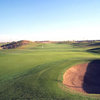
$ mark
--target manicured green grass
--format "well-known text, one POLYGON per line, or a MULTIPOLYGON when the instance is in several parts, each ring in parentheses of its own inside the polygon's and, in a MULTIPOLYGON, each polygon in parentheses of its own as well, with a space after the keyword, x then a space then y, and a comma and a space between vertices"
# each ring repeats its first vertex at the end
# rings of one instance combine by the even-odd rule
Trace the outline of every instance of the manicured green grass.
POLYGON ((94 99, 94 95, 89 95, 87 96, 77 93, 70 92, 62 83, 63 75, 67 68, 71 67, 72 65, 88 61, 92 59, 95 59, 100 58, 100 55, 89 53, 85 50, 89 48, 76 48, 70 45, 64 44, 40 44, 36 46, 31 48, 30 47, 30 46, 25 49, 18 49, 4 50, 0 50, 0 100, 99 100, 100 95, 95 95, 95 97, 94 99))

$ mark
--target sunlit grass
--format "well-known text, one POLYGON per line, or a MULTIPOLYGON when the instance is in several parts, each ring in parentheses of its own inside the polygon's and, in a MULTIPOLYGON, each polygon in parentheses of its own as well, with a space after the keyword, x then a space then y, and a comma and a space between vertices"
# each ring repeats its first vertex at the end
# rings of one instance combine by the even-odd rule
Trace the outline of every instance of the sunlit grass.
MULTIPOLYGON (((93 59, 100 58, 100 56, 90 53, 86 52, 86 48, 76 48, 70 45, 65 44, 41 44, 31 48, 27 46, 26 49, 21 49, 1 50, 0 53, 0 100, 96 100, 96 98, 89 97, 79 94, 75 94, 68 91, 65 90, 67 89, 63 86, 62 82, 62 78, 63 74, 66 70, 68 68, 75 64, 87 61, 93 59)), ((100 97, 100 95, 97 96, 100 97)))

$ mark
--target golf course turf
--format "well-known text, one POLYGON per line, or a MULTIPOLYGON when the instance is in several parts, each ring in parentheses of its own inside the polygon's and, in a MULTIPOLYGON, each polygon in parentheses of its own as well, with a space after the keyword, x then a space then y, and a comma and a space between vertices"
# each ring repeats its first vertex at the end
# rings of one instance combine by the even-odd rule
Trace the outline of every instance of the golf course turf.
POLYGON ((65 44, 61 44, 51 43, 49 44, 41 44, 31 47, 27 46, 27 48, 23 49, 18 48, 16 49, 10 49, 0 50, 0 100, 100 100, 100 95, 98 94, 87 94, 79 93, 75 91, 72 91, 63 84, 63 75, 66 71, 66 70, 75 65, 93 61, 93 60, 98 59, 100 58, 100 55, 98 54, 88 52, 86 51, 91 48, 86 47, 86 48, 79 47, 75 47, 71 45, 65 44))

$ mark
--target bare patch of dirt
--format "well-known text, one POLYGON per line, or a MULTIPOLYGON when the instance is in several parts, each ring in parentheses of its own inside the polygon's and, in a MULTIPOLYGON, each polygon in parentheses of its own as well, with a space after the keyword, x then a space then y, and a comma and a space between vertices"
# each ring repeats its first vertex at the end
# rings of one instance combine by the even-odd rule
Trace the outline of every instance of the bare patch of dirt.
POLYGON ((63 78, 63 84, 67 86, 69 88, 80 92, 84 92, 85 94, 85 92, 83 88, 84 75, 85 75, 87 69, 88 63, 86 63, 82 64, 76 65, 70 68, 64 73, 63 78))
POLYGON ((75 90, 79 92, 90 94, 100 94, 100 59, 95 59, 97 60, 92 60, 91 62, 82 64, 76 65, 70 68, 64 73, 63 78, 63 84, 67 86, 69 88, 75 90))

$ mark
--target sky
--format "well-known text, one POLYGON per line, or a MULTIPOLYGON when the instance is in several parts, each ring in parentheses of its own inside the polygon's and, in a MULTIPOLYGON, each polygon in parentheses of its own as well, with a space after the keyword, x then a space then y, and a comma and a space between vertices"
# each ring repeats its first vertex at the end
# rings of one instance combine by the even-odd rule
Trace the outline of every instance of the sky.
POLYGON ((37 41, 46 40, 64 41, 69 40, 96 40, 100 39, 100 0, 0 0, 0 41, 8 41, 27 40, 37 41))

